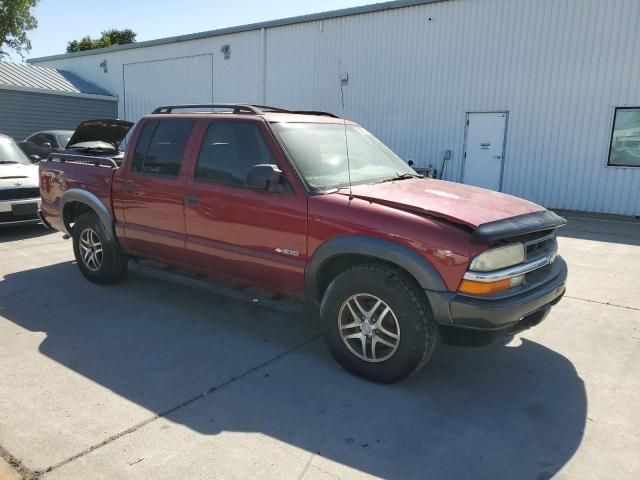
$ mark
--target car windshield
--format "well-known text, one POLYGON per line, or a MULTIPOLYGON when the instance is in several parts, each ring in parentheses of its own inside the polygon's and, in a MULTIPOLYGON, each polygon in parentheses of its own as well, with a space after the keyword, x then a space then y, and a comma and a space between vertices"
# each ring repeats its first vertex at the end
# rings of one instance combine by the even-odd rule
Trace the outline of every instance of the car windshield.
POLYGON ((108 150, 112 151, 115 150, 114 146, 109 143, 101 141, 88 141, 84 142, 75 143, 67 148, 72 149, 85 149, 104 150, 108 150))
POLYGON ((328 190, 347 186, 349 181, 348 162, 351 174, 351 183, 355 185, 377 183, 387 180, 416 176, 418 174, 380 141, 362 127, 351 125, 310 123, 273 123, 273 129, 281 140, 296 166, 311 188, 318 190, 328 190), (347 162, 347 145, 349 161, 347 162))
POLYGON ((0 164, 23 164, 30 165, 31 162, 22 151, 15 142, 8 140, 0 139, 0 164))
POLYGON ((65 148, 68 143, 69 143, 71 136, 70 134, 58 134, 57 137, 59 145, 63 148, 65 148))

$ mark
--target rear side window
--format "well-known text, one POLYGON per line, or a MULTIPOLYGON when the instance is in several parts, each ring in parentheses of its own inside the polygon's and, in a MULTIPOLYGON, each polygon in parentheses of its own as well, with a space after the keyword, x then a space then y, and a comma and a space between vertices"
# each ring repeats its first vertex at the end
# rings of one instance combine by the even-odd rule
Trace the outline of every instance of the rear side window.
POLYGON ((208 130, 199 155, 196 168, 195 178, 200 179, 212 180, 238 186, 244 186, 247 172, 252 166, 260 164, 276 164, 257 125, 253 122, 239 122, 219 121, 211 124, 208 130))
POLYGON ((37 134, 30 137, 29 140, 30 141, 36 145, 41 146, 43 146, 45 142, 46 143, 51 143, 53 146, 53 139, 49 138, 47 135, 43 134, 39 133, 41 134, 37 134))
POLYGON ((175 120, 151 121, 146 123, 136 145, 132 166, 132 171, 145 174, 175 177, 178 175, 188 139, 193 127, 193 120, 177 119, 175 120))

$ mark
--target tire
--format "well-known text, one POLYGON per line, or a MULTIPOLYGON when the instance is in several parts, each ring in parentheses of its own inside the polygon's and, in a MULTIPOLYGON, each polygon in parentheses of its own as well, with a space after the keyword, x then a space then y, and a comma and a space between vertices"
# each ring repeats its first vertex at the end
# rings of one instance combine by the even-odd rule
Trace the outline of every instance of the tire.
POLYGON ((110 284, 115 283, 122 279, 127 270, 128 262, 128 257, 114 239, 107 232, 106 228, 95 213, 85 213, 80 216, 73 227, 72 233, 74 254, 79 268, 83 275, 90 281, 97 284, 110 284), (93 245, 91 253, 87 249, 88 245, 93 245))
POLYGON ((380 383, 395 383, 408 377, 420 370, 429 360, 439 342, 438 326, 435 322, 426 296, 412 278, 401 270, 385 264, 367 264, 354 267, 341 273, 331 282, 322 299, 320 314, 322 329, 327 346, 338 363, 346 370, 360 377, 380 383), (366 311, 371 321, 362 322, 366 311), (354 320, 354 311, 359 318, 354 320), (355 338, 345 339, 348 335, 355 338), (359 322, 359 326, 350 326, 359 322), (363 334, 365 338, 363 352, 363 334))

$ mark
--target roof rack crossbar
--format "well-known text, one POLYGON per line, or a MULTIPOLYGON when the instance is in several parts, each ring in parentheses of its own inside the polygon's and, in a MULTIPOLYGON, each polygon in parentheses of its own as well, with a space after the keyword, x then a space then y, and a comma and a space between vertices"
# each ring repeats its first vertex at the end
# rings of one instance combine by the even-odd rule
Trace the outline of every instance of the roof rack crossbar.
POLYGON ((204 108, 217 109, 226 109, 233 110, 233 114, 244 113, 250 113, 260 115, 264 113, 261 109, 256 107, 256 106, 245 104, 219 103, 221 104, 189 104, 169 105, 161 106, 153 110, 152 114, 168 114, 172 113, 174 109, 200 109, 204 108))

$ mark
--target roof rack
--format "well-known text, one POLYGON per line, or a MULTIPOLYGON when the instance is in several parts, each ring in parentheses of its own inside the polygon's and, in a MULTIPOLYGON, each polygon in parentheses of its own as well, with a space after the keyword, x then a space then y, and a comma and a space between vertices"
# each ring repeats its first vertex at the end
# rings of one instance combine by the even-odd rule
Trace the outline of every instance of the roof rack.
POLYGON ((286 113, 297 114, 311 115, 322 116, 328 116, 334 118, 340 118, 340 117, 334 114, 328 112, 318 111, 313 111, 298 110, 294 111, 290 111, 286 113))
POLYGON ((153 110, 152 114, 172 114, 174 109, 221 109, 232 110, 233 114, 248 113, 258 115, 262 115, 267 112, 280 113, 326 116, 334 118, 339 118, 338 116, 328 112, 299 110, 294 111, 272 106, 252 104, 243 104, 222 103, 218 104, 191 104, 169 105, 161 106, 153 110))
POLYGON ((250 113, 260 115, 264 113, 263 111, 255 106, 244 104, 219 103, 221 104, 189 104, 169 105, 161 106, 153 110, 152 114, 168 114, 172 113, 174 109, 199 109, 203 108, 218 109, 225 109, 232 110, 234 114, 243 113, 250 113))
POLYGON ((291 113, 290 111, 279 107, 270 106, 266 105, 251 104, 251 106, 255 107, 263 111, 264 112, 285 113, 291 113))

